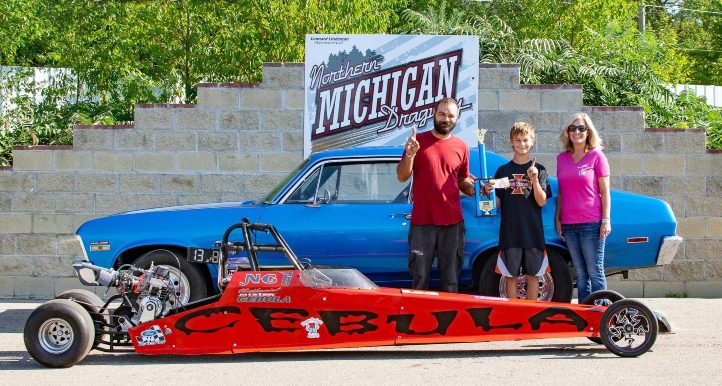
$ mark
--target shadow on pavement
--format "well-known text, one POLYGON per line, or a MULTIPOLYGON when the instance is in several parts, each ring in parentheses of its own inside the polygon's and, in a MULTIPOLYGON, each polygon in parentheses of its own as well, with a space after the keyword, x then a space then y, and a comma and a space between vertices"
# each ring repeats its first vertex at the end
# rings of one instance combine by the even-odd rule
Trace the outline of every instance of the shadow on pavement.
MULTIPOLYGON (((144 355, 132 353, 115 354, 92 351, 80 362, 74 366, 141 365, 151 366, 167 364, 207 364, 269 362, 290 362, 354 360, 377 361, 419 359, 460 359, 498 357, 502 356, 511 358, 528 356, 543 357, 547 359, 587 359, 591 357, 612 359, 617 358, 602 346, 591 343, 522 346, 518 349, 488 350, 418 350, 396 349, 392 351, 360 350, 347 349, 339 350, 252 353, 224 355, 144 355)), ((0 351, 0 371, 46 369, 31 358, 26 351, 0 351)))
POLYGON ((7 309, 0 312, 0 333, 22 333, 26 321, 30 314, 34 310, 30 309, 7 309))

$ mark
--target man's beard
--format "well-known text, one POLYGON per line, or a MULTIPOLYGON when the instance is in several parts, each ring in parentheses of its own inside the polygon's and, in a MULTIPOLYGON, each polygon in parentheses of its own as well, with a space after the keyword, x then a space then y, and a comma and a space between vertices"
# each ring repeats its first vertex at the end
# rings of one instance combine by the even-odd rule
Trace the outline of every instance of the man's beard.
POLYGON ((435 119, 434 120, 434 130, 438 133, 442 135, 448 135, 454 129, 455 125, 455 123, 447 122, 440 122, 435 119))

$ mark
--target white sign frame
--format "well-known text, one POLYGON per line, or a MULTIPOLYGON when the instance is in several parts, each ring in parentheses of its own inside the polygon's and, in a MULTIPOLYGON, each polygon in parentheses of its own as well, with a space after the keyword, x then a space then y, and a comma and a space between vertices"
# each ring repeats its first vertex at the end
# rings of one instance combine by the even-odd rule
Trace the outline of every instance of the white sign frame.
POLYGON ((479 144, 474 132, 478 126, 478 103, 479 43, 478 36, 432 35, 362 35, 310 34, 306 37, 306 50, 304 80, 304 157, 321 150, 336 148, 403 145, 414 125, 420 133, 433 128, 432 108, 441 97, 454 97, 460 104, 460 115, 453 133, 473 147, 479 144))

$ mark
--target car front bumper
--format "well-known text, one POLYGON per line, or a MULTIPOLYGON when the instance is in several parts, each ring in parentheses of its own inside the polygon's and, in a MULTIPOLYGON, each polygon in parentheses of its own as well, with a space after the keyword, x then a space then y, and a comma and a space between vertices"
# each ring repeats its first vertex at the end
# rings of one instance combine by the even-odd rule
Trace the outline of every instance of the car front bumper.
POLYGON ((657 259, 657 265, 665 265, 669 264, 673 260, 676 255, 679 248, 684 238, 674 235, 676 236, 668 236, 664 237, 663 241, 658 254, 657 259))

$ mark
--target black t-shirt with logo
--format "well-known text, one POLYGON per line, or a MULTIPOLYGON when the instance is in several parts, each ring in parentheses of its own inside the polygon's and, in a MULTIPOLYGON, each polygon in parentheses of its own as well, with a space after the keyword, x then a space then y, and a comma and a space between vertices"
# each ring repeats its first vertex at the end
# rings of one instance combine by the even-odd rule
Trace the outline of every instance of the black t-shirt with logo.
MULTIPOLYGON (((499 241, 499 249, 516 248, 546 248, 544 237, 541 209, 534 198, 533 187, 526 173, 533 161, 520 165, 511 161, 499 167, 494 178, 498 179, 509 177, 510 188, 495 189, 496 197, 501 201, 501 219, 499 241)), ((553 196, 548 181, 548 173, 543 165, 536 163, 535 165, 539 171, 539 183, 549 200, 553 196)))

